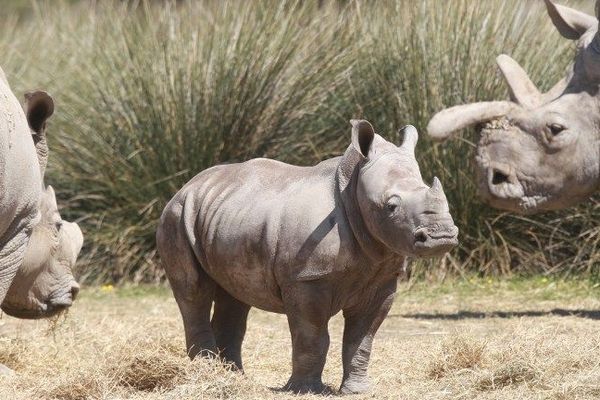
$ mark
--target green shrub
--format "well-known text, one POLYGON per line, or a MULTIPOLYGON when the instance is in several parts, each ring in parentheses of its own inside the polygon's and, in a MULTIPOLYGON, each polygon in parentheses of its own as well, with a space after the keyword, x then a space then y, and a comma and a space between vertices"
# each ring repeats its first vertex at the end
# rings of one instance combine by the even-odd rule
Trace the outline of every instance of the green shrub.
MULTIPOLYGON (((192 176, 213 164, 266 156, 304 165, 341 153, 348 144, 349 118, 367 117, 383 135, 397 139, 396 130, 409 122, 423 131, 430 116, 442 107, 470 101, 505 97, 507 92, 495 68, 494 58, 503 51, 520 61, 536 83, 547 90, 561 76, 572 57, 573 45, 556 34, 539 1, 422 0, 327 2, 273 1, 259 2, 204 2, 131 5, 112 1, 74 5, 42 3, 28 20, 2 20, 0 44, 5 69, 16 91, 36 86, 49 89, 57 99, 57 113, 50 128, 51 150, 48 181, 55 185, 63 201, 63 216, 80 221, 86 236, 85 254, 79 271, 83 281, 160 280, 162 275, 154 249, 154 230, 165 202, 192 176)), ((442 260, 428 261, 419 265, 438 269, 500 274, 516 272, 593 272, 595 262, 596 225, 594 201, 570 210, 528 218, 501 214, 481 204, 475 194, 472 161, 476 132, 467 132, 461 139, 435 146, 423 134, 417 151, 423 174, 429 182, 435 174, 441 178, 461 234, 461 247, 442 260)))

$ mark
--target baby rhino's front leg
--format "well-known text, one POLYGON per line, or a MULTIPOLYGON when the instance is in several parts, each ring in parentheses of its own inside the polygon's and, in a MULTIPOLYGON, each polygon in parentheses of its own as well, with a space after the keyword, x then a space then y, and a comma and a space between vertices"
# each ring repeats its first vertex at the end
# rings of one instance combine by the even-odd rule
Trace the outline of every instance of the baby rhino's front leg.
POLYGON ((283 389, 299 393, 323 393, 326 389, 322 382, 322 374, 325 363, 329 345, 328 322, 330 315, 330 310, 327 305, 331 304, 331 292, 318 282, 299 282, 282 288, 282 295, 292 338, 292 375, 283 389))
POLYGON ((370 389, 370 384, 367 373, 373 339, 375 334, 391 308, 398 281, 394 278, 383 285, 379 288, 376 296, 369 303, 359 303, 359 306, 344 310, 345 322, 342 353, 344 374, 340 392, 344 394, 363 393, 370 389))

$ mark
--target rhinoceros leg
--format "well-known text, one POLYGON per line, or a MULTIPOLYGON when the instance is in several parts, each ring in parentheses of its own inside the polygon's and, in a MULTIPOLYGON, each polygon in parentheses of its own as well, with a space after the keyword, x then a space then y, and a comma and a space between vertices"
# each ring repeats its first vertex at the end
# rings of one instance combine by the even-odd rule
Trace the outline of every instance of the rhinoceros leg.
POLYGON ((217 353, 216 343, 210 322, 210 314, 215 287, 214 282, 209 282, 210 278, 206 276, 207 280, 198 285, 196 295, 190 297, 183 295, 178 296, 174 288, 175 297, 181 312, 184 325, 187 352, 190 359, 194 359, 198 355, 205 357, 214 357, 217 353))
POLYGON ((331 304, 331 290, 324 290, 320 287, 318 282, 301 282, 282 290, 284 306, 287 316, 292 338, 292 375, 283 389, 292 391, 296 393, 323 393, 327 389, 323 384, 321 378, 329 346, 328 322, 330 317, 330 310, 324 305, 331 304))
POLYGON ((382 286, 371 302, 344 311, 345 322, 342 353, 344 374, 340 392, 344 394, 364 393, 370 389, 370 384, 367 373, 373 339, 376 332, 387 315, 392 304, 397 282, 396 277, 382 286))
POLYGON ((215 294, 216 284, 201 267, 184 235, 177 230, 175 225, 167 220, 159 229, 157 233, 157 244, 161 260, 183 319, 188 356, 192 359, 198 355, 211 357, 217 354, 216 344, 210 321, 210 313, 215 294))
POLYGON ((217 348, 222 359, 227 362, 232 362, 236 369, 242 370, 241 348, 246 329, 247 318, 250 306, 236 299, 220 287, 217 287, 215 295, 215 303, 212 321, 212 326, 216 341, 217 348))

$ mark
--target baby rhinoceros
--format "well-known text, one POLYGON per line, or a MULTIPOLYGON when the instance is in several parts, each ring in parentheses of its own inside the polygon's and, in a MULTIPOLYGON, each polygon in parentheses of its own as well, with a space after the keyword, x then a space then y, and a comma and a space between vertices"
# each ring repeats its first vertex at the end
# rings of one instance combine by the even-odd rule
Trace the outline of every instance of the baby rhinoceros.
POLYGON ((344 155, 324 161, 313 167, 299 167, 268 159, 255 159, 243 163, 216 166, 200 173, 184 186, 167 205, 162 215, 157 234, 158 249, 183 318, 189 356, 217 354, 242 369, 241 348, 250 307, 286 314, 292 336, 292 374, 284 389, 296 392, 322 392, 325 388, 321 379, 329 344, 328 320, 341 310, 344 316, 342 393, 358 393, 369 389, 367 370, 373 338, 391 307, 398 275, 402 272, 406 257, 441 255, 457 244, 458 230, 454 223, 440 182, 436 177, 431 188, 423 182, 414 153, 418 135, 414 126, 404 127, 404 142, 399 148, 376 134, 370 123, 364 120, 352 120, 352 141, 344 155), (214 302, 212 322, 209 316, 214 302))

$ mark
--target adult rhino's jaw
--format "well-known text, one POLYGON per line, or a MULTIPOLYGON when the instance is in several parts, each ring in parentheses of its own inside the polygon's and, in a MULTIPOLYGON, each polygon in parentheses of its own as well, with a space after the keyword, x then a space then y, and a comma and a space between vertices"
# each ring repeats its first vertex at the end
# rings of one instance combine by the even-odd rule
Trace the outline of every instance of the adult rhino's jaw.
POLYGON ((65 293, 59 296, 52 298, 48 301, 43 303, 38 302, 30 308, 23 308, 9 304, 2 304, 2 310, 8 315, 16 318, 25 319, 39 319, 52 317, 66 311, 72 304, 79 290, 79 287, 76 283, 75 286, 70 293, 65 293))
POLYGON ((22 300, 17 303, 6 302, 2 303, 2 310, 7 314, 13 317, 24 319, 38 319, 52 317, 66 310, 72 305, 80 290, 80 285, 73 279, 71 278, 64 281, 59 288, 53 291, 48 298, 42 301, 38 300, 35 296, 28 297, 25 305, 22 300))

